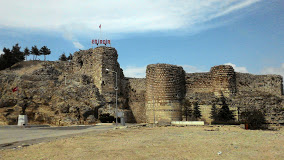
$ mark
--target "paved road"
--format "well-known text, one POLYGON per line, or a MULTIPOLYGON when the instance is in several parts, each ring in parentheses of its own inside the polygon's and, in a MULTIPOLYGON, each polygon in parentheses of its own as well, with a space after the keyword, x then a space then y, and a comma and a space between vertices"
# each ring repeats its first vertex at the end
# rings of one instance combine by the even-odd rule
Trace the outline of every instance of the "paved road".
POLYGON ((114 128, 116 126, 110 125, 108 126, 80 126, 58 127, 36 127, 26 128, 14 126, 0 126, 0 149, 11 148, 12 148, 19 145, 26 144, 32 144, 54 139, 56 139, 60 137, 64 137, 88 132, 97 132, 106 131, 114 128))

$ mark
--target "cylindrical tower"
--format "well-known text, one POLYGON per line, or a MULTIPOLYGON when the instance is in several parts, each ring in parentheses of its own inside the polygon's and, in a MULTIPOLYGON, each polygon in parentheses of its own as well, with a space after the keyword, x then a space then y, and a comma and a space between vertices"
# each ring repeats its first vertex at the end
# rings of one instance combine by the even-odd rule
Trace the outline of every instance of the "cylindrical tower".
POLYGON ((228 65, 218 65, 220 66, 215 66, 211 68, 210 73, 211 71, 212 81, 213 91, 216 96, 223 96, 227 97, 235 93, 236 93, 236 78, 234 70, 232 66, 228 65))
POLYGON ((173 121, 178 121, 182 119, 182 114, 181 99, 183 99, 185 91, 185 73, 182 67, 173 65, 165 64, 152 64, 147 66, 146 77, 146 104, 145 102, 146 108, 146 121, 149 123, 160 122, 167 123, 173 121))

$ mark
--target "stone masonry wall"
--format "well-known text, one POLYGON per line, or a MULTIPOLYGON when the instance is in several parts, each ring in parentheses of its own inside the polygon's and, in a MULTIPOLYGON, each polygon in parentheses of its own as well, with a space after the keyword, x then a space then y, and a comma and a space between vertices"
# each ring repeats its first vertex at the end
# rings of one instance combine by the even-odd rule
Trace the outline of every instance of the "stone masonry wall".
POLYGON ((246 92, 263 92, 269 94, 280 96, 283 95, 283 77, 279 75, 254 75, 246 73, 236 73, 237 90, 239 93, 240 94, 246 92))
POLYGON ((212 92, 213 88, 212 85, 211 76, 210 72, 205 72, 207 73, 186 73, 186 89, 187 95, 190 95, 192 93, 197 93, 199 92, 208 93, 212 92))
POLYGON ((177 120, 181 120, 181 100, 184 96, 185 90, 185 76, 183 68, 178 66, 166 64, 152 64, 147 66, 146 77, 146 87, 147 85, 146 93, 146 119, 148 123, 153 123, 155 118, 155 122, 168 122, 177 120))
POLYGON ((236 93, 236 79, 234 70, 232 66, 228 65, 218 65, 220 66, 215 66, 211 68, 210 73, 211 71, 212 81, 213 91, 216 96, 220 96, 222 95, 228 97, 231 95, 236 93))
POLYGON ((116 80, 116 71, 117 75, 118 99, 118 109, 120 110, 127 106, 126 101, 127 96, 122 85, 122 81, 124 77, 122 70, 117 60, 118 56, 117 52, 115 48, 102 46, 92 49, 86 50, 82 50, 74 53, 73 62, 75 67, 75 72, 78 72, 84 75, 91 76, 92 80, 99 90, 100 94, 103 96, 106 103, 103 108, 100 108, 100 114, 107 113, 113 116, 115 116, 116 98, 115 92, 116 80))
POLYGON ((146 84, 146 79, 144 78, 126 78, 129 84, 128 92, 129 96, 128 103, 131 110, 135 118, 135 121, 138 123, 145 123, 146 121, 146 117, 145 102, 146 84))

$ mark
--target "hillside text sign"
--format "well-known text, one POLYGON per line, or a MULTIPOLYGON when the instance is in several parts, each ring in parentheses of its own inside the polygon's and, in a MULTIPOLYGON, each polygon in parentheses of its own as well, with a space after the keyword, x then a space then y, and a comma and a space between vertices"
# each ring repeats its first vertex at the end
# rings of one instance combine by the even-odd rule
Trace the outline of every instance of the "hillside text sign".
POLYGON ((101 44, 108 45, 106 44, 111 44, 111 40, 106 39, 104 40, 96 39, 92 39, 92 44, 97 44, 97 45, 101 44))

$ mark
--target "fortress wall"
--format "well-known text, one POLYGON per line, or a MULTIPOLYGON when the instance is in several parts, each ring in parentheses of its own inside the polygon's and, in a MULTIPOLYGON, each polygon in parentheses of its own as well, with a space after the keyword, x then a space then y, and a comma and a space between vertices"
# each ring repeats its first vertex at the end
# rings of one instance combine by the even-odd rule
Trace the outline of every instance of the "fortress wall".
POLYGON ((228 97, 231 95, 236 93, 236 76, 233 67, 229 65, 218 65, 220 66, 215 66, 211 68, 210 72, 212 77, 212 81, 213 91, 216 96, 222 96, 228 97))
POLYGON ((239 94, 250 92, 262 92, 274 95, 279 96, 283 95, 283 77, 279 75, 254 75, 246 73, 236 73, 236 80, 237 90, 239 94))
POLYGON ((180 100, 184 97, 185 89, 185 76, 183 68, 178 66, 166 64, 152 64, 147 66, 146 77, 146 87, 147 85, 146 92, 146 119, 148 123, 153 123, 155 118, 155 122, 164 122, 177 121, 182 119, 181 111, 181 105, 180 100))
POLYGON ((210 72, 205 72, 207 73, 186 73, 186 79, 185 77, 186 83, 186 94, 189 95, 193 93, 207 93, 212 92, 213 88, 212 89, 211 76, 210 72))
POLYGON ((137 123, 145 123, 146 121, 145 99, 146 87, 146 78, 127 78, 126 81, 127 79, 129 83, 128 94, 128 102, 130 109, 131 109, 137 123))
POLYGON ((72 63, 73 61, 74 71, 75 72, 77 72, 83 75, 87 75, 91 77, 93 79, 94 83, 101 93, 102 89, 101 85, 102 79, 102 67, 101 67, 103 62, 102 59, 101 49, 99 48, 95 48, 97 49, 82 50, 74 53, 72 63))
POLYGON ((118 62, 117 63, 118 55, 116 49, 111 47, 106 47, 102 46, 92 49, 79 51, 74 53, 73 61, 74 65, 74 71, 79 73, 83 75, 87 75, 91 77, 99 90, 101 94, 105 96, 107 102, 114 102, 115 100, 115 92, 114 88, 116 83, 116 76, 115 72, 111 72, 113 71, 117 71, 118 87, 118 93, 121 94, 122 90, 121 83, 121 79, 125 78, 124 77, 123 73, 118 62), (106 69, 112 70, 111 71, 107 71, 106 69))
POLYGON ((115 102, 115 90, 114 90, 116 83, 116 73, 114 72, 117 72, 117 80, 118 90, 118 94, 121 95, 123 91, 121 90, 123 89, 121 80, 124 79, 124 76, 122 71, 118 62, 117 63, 118 56, 117 52, 115 48, 107 47, 98 47, 101 51, 98 53, 102 54, 103 63, 102 64, 102 80, 101 84, 102 88, 102 94, 107 97, 107 99, 106 97, 107 102, 115 102), (105 69, 109 69, 109 71, 108 71, 105 69))
POLYGON ((232 67, 228 65, 218 65, 220 66, 215 66, 211 68, 210 72, 200 73, 187 73, 186 76, 186 89, 187 95, 190 95, 194 93, 211 93, 213 92, 216 96, 220 96, 223 95, 227 97, 231 95, 232 94, 236 93, 236 78, 235 73, 233 67, 232 67))

